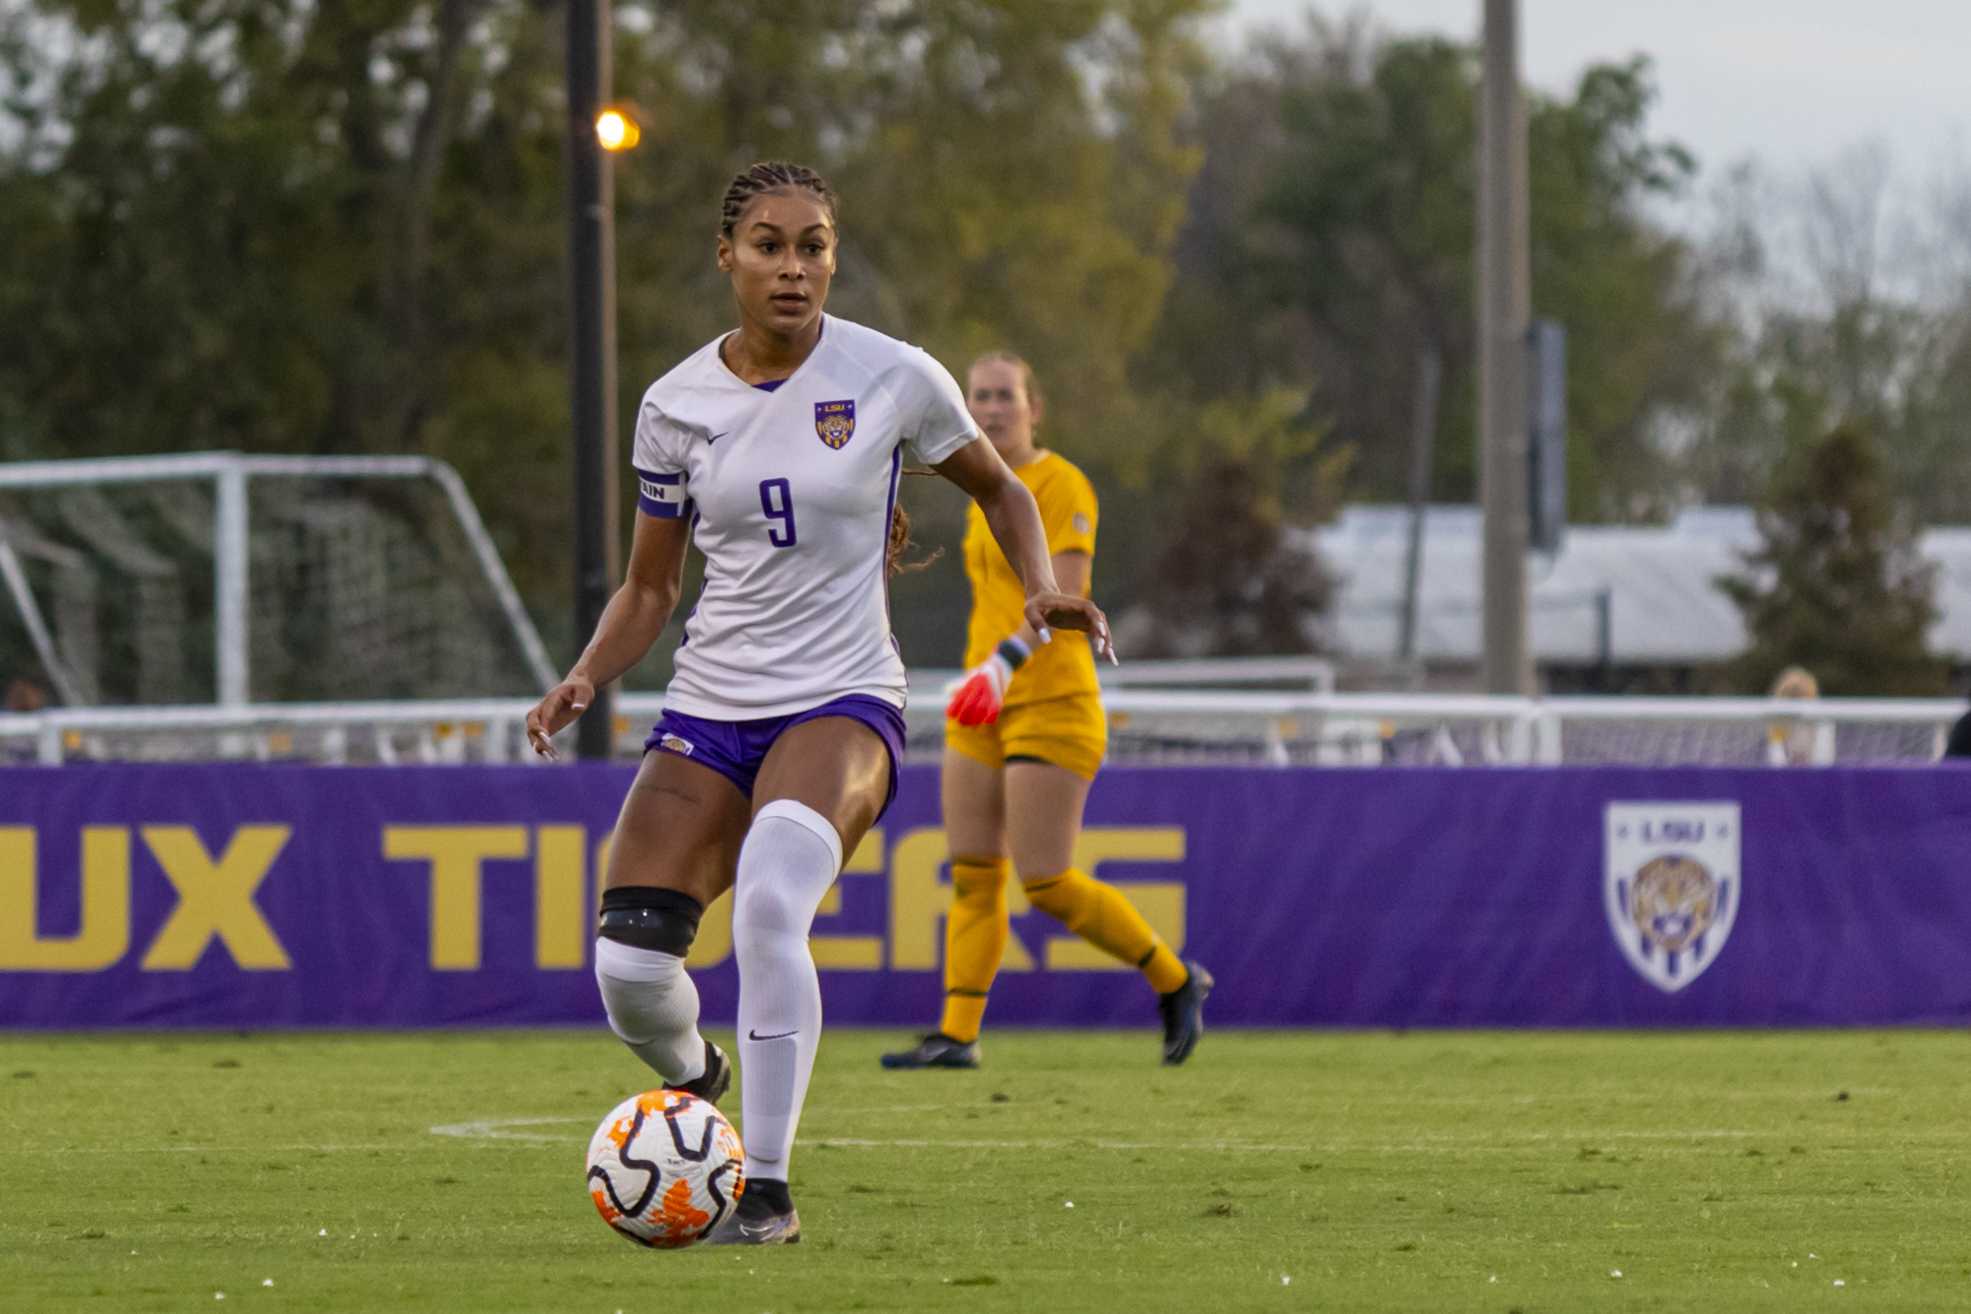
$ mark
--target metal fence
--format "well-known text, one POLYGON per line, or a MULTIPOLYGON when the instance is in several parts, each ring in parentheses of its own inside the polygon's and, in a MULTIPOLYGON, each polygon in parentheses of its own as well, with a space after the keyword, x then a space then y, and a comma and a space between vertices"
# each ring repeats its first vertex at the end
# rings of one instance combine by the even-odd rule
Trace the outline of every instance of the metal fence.
MULTIPOLYGON (((1923 761, 1938 757, 1949 728, 1966 707, 1956 700, 1579 697, 1531 698, 1290 690, 1148 689, 1123 685, 1104 692, 1111 725, 1111 760, 1141 764, 1256 763, 1287 765, 1642 763, 1721 764, 1923 761)), ((539 761, 523 740, 529 699, 139 708, 64 708, 0 716, 0 762, 249 760, 384 764, 539 761)), ((906 717, 912 758, 934 758, 941 744, 943 699, 937 673, 918 676, 906 717)), ((631 693, 617 700, 616 753, 633 759, 661 708, 661 695, 631 693)))

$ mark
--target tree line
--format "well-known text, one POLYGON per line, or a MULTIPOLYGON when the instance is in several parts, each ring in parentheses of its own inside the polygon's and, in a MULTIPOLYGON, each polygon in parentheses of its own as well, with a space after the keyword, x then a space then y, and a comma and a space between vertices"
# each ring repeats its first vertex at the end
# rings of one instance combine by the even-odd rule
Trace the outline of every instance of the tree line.
MULTIPOLYGON (((1049 397, 1044 439, 1086 466, 1105 496, 1098 594, 1133 619, 1138 651, 1276 651, 1317 642, 1304 620, 1333 586, 1280 532, 1350 501, 1405 497, 1416 370, 1427 353, 1443 363, 1431 497, 1467 501, 1476 495, 1473 276, 1477 51, 1460 40, 1380 35, 1365 19, 1321 16, 1226 52, 1206 40, 1213 0, 615 0, 614 88, 640 115, 643 145, 617 164, 617 269, 623 415, 650 379, 729 324, 729 300, 710 259, 718 196, 732 171, 759 157, 812 161, 842 192, 843 258, 830 309, 921 344, 957 370, 976 352, 1007 346, 1033 359, 1049 397)), ((452 462, 464 475, 559 658, 571 652, 563 542, 569 522, 562 11, 547 0, 24 0, 0 22, 0 460, 226 448, 275 453, 423 452, 452 462)), ((1782 251, 1753 177, 1722 178, 1718 222, 1697 233, 1662 218, 1707 182, 1690 152, 1651 128, 1651 66, 1642 56, 1590 66, 1564 94, 1529 93, 1535 310, 1568 326, 1570 514, 1582 521, 1654 519, 1693 501, 1767 499, 1777 471, 1840 425, 1863 436, 1887 494, 1914 518, 1971 517, 1971 481, 1952 478, 1971 340, 1971 278, 1911 289, 1880 276, 1855 215, 1869 200, 1833 183, 1791 207, 1804 238, 1782 251), (1774 294, 1778 266, 1805 271, 1807 289, 1774 294)), ((951 663, 966 601, 955 554, 896 583, 896 627, 913 662, 951 663)), ((936 480, 907 486, 921 541, 955 545, 962 507, 936 480)), ((662 679, 661 652, 637 678, 662 679)))

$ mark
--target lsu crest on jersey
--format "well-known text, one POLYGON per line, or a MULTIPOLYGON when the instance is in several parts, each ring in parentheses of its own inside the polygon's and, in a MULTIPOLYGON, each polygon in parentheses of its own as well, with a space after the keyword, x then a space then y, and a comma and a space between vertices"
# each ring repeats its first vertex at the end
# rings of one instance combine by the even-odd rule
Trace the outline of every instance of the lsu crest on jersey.
POLYGON ((703 589, 689 618, 665 705, 694 716, 741 721, 791 714, 849 694, 864 694, 904 705, 905 671, 890 633, 886 565, 890 518, 904 461, 937 465, 977 436, 957 382, 927 353, 860 325, 825 315, 820 340, 797 372, 770 390, 748 384, 726 367, 716 339, 650 386, 638 411, 633 456, 643 514, 689 521, 706 565, 703 589))
POLYGON ((815 429, 821 441, 833 449, 840 450, 852 438, 855 430, 855 403, 853 399, 840 400, 815 403, 815 429))

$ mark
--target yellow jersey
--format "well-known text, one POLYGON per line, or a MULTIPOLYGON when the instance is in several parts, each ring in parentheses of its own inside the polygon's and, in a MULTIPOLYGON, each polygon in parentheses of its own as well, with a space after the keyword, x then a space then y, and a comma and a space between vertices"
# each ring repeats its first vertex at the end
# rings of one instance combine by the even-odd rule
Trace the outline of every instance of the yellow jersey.
MULTIPOLYGON (((1025 592, 1019 578, 993 536, 977 503, 968 509, 963 555, 973 598, 964 663, 968 669, 984 661, 1004 639, 1016 633, 1024 623, 1025 592)), ((1013 470, 1037 501, 1050 556, 1077 550, 1093 557, 1098 516, 1097 500, 1091 484, 1079 469, 1060 455, 1043 449, 1038 458, 1013 470)), ((1031 658, 1014 675, 1005 698, 1006 707, 1098 691, 1092 647, 1084 634, 1060 631, 1050 644, 1036 645, 1031 658)))

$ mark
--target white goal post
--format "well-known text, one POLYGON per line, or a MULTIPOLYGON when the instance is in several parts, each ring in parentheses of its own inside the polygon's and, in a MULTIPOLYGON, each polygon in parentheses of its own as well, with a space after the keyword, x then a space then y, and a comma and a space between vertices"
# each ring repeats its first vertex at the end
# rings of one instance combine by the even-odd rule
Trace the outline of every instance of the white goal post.
MULTIPOLYGON (((155 494, 145 503, 160 538, 197 542, 196 560, 209 551, 213 702, 231 708, 267 699, 256 696, 254 654, 280 650, 270 638, 255 644, 255 616, 276 605, 285 580, 257 584, 254 576, 255 496, 284 486, 341 489, 412 484, 435 490, 458 537, 450 556, 470 560, 479 581, 463 579, 489 601, 478 610, 511 652, 517 682, 545 690, 556 678, 544 646, 458 473, 448 463, 430 457, 278 457, 216 452, 182 455, 25 462, 0 465, 0 515, 0 595, 9 599, 37 659, 65 705, 82 707, 99 701, 93 674, 74 659, 94 641, 93 622, 76 621, 83 638, 63 642, 59 585, 53 626, 29 579, 31 567, 59 574, 86 595, 70 612, 93 611, 96 572, 107 569, 128 590, 140 666, 180 660, 185 614, 179 585, 192 586, 167 553, 124 524, 109 502, 111 490, 204 487, 197 500, 155 494), (41 499, 68 499, 59 510, 41 514, 41 499)), ((291 536, 330 554, 338 543, 359 543, 372 526, 362 497, 309 501, 310 493, 291 495, 282 514, 292 523, 291 536)), ((388 594, 391 563, 372 549, 364 577, 342 591, 348 597, 388 594)), ((433 594, 452 593, 441 573, 448 563, 434 562, 426 572, 433 594)), ((353 573, 350 562, 337 558, 329 582, 353 573)), ((397 514, 396 521, 430 519, 420 510, 397 514)), ((139 696, 146 704, 177 700, 139 696)))

